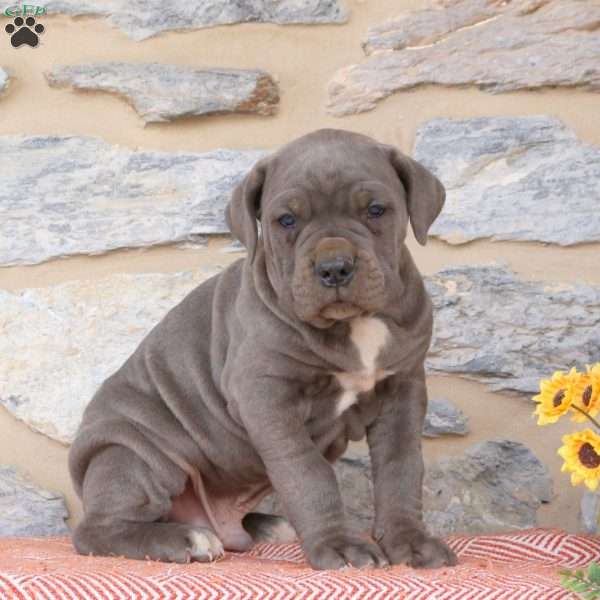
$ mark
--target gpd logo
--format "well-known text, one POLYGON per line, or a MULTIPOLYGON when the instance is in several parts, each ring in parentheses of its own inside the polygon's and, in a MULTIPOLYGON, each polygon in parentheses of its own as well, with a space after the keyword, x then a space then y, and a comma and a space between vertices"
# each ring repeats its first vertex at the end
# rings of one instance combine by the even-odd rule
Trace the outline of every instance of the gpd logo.
POLYGON ((12 18, 14 17, 13 22, 6 25, 5 30, 10 36, 11 45, 16 48, 23 45, 27 45, 31 47, 36 47, 39 42, 39 34, 43 33, 45 29, 41 23, 36 23, 35 17, 42 15, 46 13, 46 8, 41 6, 24 4, 22 5, 14 5, 7 8, 3 11, 4 16, 12 18))
POLYGON ((4 16, 10 17, 25 16, 25 17, 29 15, 33 16, 37 16, 41 15, 46 14, 46 8, 41 6, 29 5, 24 4, 23 6, 16 5, 9 7, 4 10, 4 16))

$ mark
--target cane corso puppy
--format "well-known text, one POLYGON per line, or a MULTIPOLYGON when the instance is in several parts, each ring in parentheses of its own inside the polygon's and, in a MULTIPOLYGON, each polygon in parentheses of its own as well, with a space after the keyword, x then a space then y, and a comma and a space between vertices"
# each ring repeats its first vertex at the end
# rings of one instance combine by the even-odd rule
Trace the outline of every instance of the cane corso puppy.
POLYGON ((445 192, 439 181, 426 169, 392 147, 344 130, 323 129, 304 136, 258 162, 234 191, 225 216, 232 232, 247 247, 247 255, 193 290, 154 327, 123 366, 100 386, 87 408, 70 454, 70 473, 84 506, 84 517, 73 536, 79 553, 181 562, 214 560, 226 550, 243 551, 255 541, 291 541, 297 536, 311 565, 319 570, 405 563, 422 568, 456 563, 453 553, 443 542, 427 534, 422 521, 422 428, 427 402, 424 362, 432 331, 432 307, 420 275, 404 243, 409 220, 417 240, 425 245, 428 229, 442 208, 445 192), (355 531, 346 518, 332 463, 343 454, 349 441, 368 438, 374 481, 375 521, 371 539, 355 531), (252 512, 261 499, 275 489, 287 518, 252 512))

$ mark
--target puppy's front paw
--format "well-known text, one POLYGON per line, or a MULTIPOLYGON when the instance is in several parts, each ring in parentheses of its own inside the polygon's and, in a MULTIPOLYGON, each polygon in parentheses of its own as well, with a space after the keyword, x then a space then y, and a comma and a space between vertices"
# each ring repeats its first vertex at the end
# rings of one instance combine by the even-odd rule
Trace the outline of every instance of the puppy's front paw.
POLYGON ((428 535, 419 529, 412 531, 404 531, 395 535, 390 533, 385 535, 380 541, 380 545, 392 564, 407 564, 416 568, 438 568, 444 566, 453 566, 457 564, 457 558, 453 551, 440 539, 428 535))
POLYGON ((304 548, 309 562, 314 569, 338 569, 348 566, 361 568, 366 567, 383 567, 389 564, 381 549, 375 544, 358 537, 346 534, 340 535, 311 544, 304 548))

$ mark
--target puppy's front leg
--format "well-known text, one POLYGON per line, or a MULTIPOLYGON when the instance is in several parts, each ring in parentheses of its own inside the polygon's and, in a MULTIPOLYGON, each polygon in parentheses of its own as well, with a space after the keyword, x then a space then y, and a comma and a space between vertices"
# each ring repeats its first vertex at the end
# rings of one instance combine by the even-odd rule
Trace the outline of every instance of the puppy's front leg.
POLYGON ((367 430, 367 436, 370 449, 375 497, 375 515, 374 536, 392 564, 407 563, 415 567, 436 567, 456 564, 456 558, 453 552, 440 540, 427 534, 422 519, 422 486, 424 469, 421 444, 422 431, 427 402, 424 374, 420 372, 411 380, 393 376, 381 383, 377 391, 383 396, 380 414, 367 430))
POLYGON ((343 567, 348 564, 357 567, 386 565, 387 561, 378 546, 363 539, 346 528, 341 497, 334 471, 329 463, 319 451, 310 437, 298 410, 297 395, 290 393, 289 384, 272 378, 257 379, 247 386, 245 399, 239 403, 240 415, 251 440, 265 465, 268 476, 283 503, 286 513, 299 537, 308 560, 313 567, 319 569, 334 569, 343 567))

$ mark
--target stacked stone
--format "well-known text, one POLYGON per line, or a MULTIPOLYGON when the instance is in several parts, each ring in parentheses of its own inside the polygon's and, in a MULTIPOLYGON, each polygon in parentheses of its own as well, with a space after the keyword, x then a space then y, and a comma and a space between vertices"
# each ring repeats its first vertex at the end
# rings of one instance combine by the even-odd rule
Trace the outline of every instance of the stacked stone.
MULTIPOLYGON (((228 234, 222 213, 232 190, 254 163, 273 149, 219 150, 203 153, 126 150, 95 138, 76 136, 13 136, 0 136, 0 267, 36 264, 66 256, 98 254, 118 249, 205 242, 210 236, 228 234)), ((369 58, 336 74, 330 88, 329 110, 338 116, 373 109, 382 97, 421 84, 476 85, 493 92, 552 86, 599 88, 600 39, 592 26, 600 17, 597 5, 569 0, 521 0, 503 3, 460 0, 443 10, 436 6, 372 28, 363 46, 369 58)), ((440 118, 420 125, 412 154, 440 178, 447 189, 447 205, 430 233, 450 245, 481 239, 534 242, 566 246, 600 241, 600 147, 584 143, 560 121, 548 116, 453 120, 440 118)), ((96 388, 129 356, 148 331, 195 286, 218 271, 202 270, 167 274, 114 274, 92 281, 78 280, 56 285, 0 292, 0 405, 35 431, 67 445, 72 440, 83 411, 96 388)), ((462 376, 527 398, 536 391, 539 380, 568 363, 595 363, 600 355, 600 286, 526 281, 501 265, 448 268, 426 279, 436 312, 434 337, 427 363, 428 372, 462 376)), ((508 440, 492 440, 429 466, 425 486, 425 511, 435 533, 476 532, 535 525, 537 508, 553 496, 547 469, 524 445, 508 440)), ((114 93, 127 100, 146 123, 232 112, 274 115, 280 98, 275 77, 261 70, 203 69, 162 64, 95 63, 54 67, 45 74, 50 86, 114 93)), ((280 23, 343 23, 348 15, 335 0, 222 2, 172 2, 168 18, 157 4, 113 1, 109 11, 101 0, 62 0, 47 2, 49 13, 106 16, 136 41, 167 31, 252 21, 280 23)), ((10 467, 0 467, 0 535, 41 535, 63 533, 66 510, 60 496, 34 488, 10 467)), ((368 461, 362 456, 347 456, 336 469, 352 516, 365 525, 372 519, 368 461)), ((423 436, 467 435, 468 418, 448 400, 431 400, 423 436)), ((594 521, 598 503, 587 498, 586 523, 594 521)), ((0 68, 0 95, 8 89, 8 74, 0 68)))

